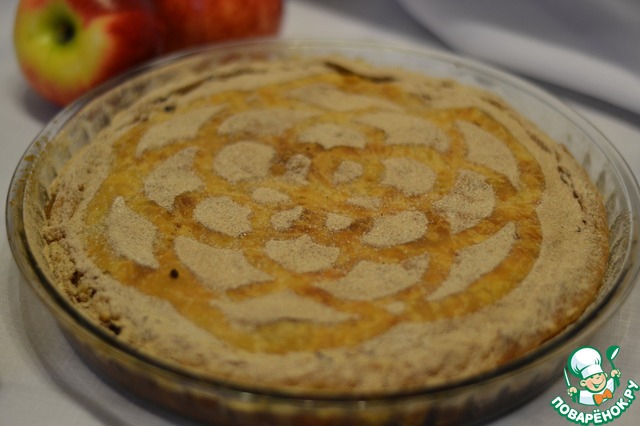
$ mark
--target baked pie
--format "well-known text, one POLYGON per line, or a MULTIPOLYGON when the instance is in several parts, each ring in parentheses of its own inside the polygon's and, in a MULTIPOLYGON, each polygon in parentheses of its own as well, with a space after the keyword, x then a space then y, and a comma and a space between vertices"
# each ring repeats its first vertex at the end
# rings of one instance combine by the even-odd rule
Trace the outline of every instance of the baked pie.
POLYGON ((599 293, 608 257, 607 220, 599 193, 574 158, 495 94, 447 79, 439 79, 396 68, 383 68, 345 57, 239 61, 182 72, 139 99, 125 112, 114 116, 94 140, 71 159, 53 184, 45 227, 46 257, 64 293, 85 316, 146 355, 203 375, 257 387, 298 391, 385 392, 434 386, 488 372, 528 352, 562 332, 583 313, 599 293))

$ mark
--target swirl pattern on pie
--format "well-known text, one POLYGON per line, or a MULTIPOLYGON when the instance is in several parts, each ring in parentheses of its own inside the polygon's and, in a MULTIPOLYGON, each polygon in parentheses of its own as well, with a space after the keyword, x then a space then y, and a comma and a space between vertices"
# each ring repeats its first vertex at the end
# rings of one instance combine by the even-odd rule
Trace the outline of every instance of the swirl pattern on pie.
POLYGON ((230 64, 177 77, 136 102, 127 113, 113 117, 110 125, 68 163, 51 190, 54 194, 43 233, 48 243, 47 256, 65 293, 84 314, 145 354, 215 377, 270 388, 368 392, 391 391, 437 385, 489 371, 541 345, 574 322, 594 299, 600 287, 608 253, 606 218, 599 194, 571 155, 493 94, 446 79, 435 79, 399 69, 383 69, 339 56, 230 64))

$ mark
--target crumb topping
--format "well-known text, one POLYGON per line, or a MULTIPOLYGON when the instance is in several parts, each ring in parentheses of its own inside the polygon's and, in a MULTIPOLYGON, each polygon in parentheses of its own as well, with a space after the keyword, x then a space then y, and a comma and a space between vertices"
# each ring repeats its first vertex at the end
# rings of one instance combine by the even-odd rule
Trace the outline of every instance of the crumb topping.
POLYGON ((117 255, 126 257, 140 265, 152 268, 158 268, 159 264, 154 254, 154 243, 156 239, 157 229, 155 225, 129 208, 127 206, 123 197, 117 197, 113 202, 106 220, 106 230, 107 238, 111 247, 117 255))
POLYGON ((222 177, 234 183, 247 180, 254 180, 265 177, 269 174, 271 164, 275 156, 275 150, 269 146, 258 142, 248 141, 241 141, 230 145, 223 147, 215 158, 213 166, 214 171, 222 177))
POLYGON ((338 258, 340 251, 338 247, 327 246, 314 242, 310 236, 306 234, 292 240, 271 240, 266 242, 265 249, 266 255, 286 268, 298 273, 316 272, 330 268, 338 258))
POLYGON ((240 250, 214 247, 201 243, 191 238, 179 236, 175 239, 174 246, 175 253, 182 263, 204 284, 215 292, 219 292, 240 287, 252 283, 268 281, 272 279, 270 275, 252 266, 240 250))
POLYGON ((234 237, 238 237, 253 230, 250 219, 253 210, 236 202, 227 196, 220 196, 218 197, 210 197, 204 200, 196 206, 193 213, 195 220, 202 224, 208 229, 234 237))
POLYGON ((188 147, 163 162, 147 176, 144 181, 144 191, 146 196, 168 211, 173 212, 175 198, 180 195, 192 191, 196 191, 202 188, 204 184, 197 174, 192 170, 193 162, 198 149, 194 147, 188 147))

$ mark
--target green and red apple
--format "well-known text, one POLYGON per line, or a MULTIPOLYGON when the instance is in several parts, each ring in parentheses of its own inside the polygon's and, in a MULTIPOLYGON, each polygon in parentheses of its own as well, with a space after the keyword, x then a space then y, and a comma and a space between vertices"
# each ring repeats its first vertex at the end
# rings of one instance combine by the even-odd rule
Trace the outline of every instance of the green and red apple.
POLYGON ((280 26, 284 0, 19 0, 14 29, 14 46, 18 61, 27 81, 36 92, 57 105, 64 106, 92 88, 130 68, 163 53, 206 43, 250 37, 254 38, 276 34, 280 26))
POLYGON ((158 20, 153 1, 149 0, 21 0, 18 6, 14 30, 14 42, 17 59, 28 82, 43 97, 60 106, 67 104, 88 90, 141 62, 164 52, 162 32, 164 27, 158 20))

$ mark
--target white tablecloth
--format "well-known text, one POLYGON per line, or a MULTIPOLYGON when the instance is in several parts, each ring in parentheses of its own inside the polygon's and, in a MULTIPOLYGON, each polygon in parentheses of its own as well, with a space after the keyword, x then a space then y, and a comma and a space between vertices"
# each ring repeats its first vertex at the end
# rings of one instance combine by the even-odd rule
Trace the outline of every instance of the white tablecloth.
MULTIPOLYGON (((61 425, 68 426, 117 425, 186 425, 190 423, 118 392, 106 384, 80 361, 64 339, 50 315, 24 282, 13 260, 6 238, 5 221, 0 222, 0 424, 11 426, 61 425)), ((446 49, 430 32, 425 29, 393 0, 292 0, 287 2, 282 37, 293 38, 353 39, 381 41, 389 44, 446 49)), ((30 142, 57 111, 33 94, 23 80, 13 55, 11 30, 17 0, 0 0, 0 189, 1 212, 5 211, 5 201, 10 178, 20 157, 30 142)), ((640 175, 640 115, 556 86, 549 86, 550 90, 592 121, 617 147, 632 167, 636 176, 640 175)), ((623 308, 597 335, 592 343, 603 352, 609 345, 622 346, 615 364, 625 377, 640 382, 640 288, 636 288, 623 308)), ((558 382, 521 408, 492 422, 498 425, 567 425, 567 421, 557 415, 549 404, 555 396, 565 394, 564 379, 558 376, 558 382)), ((635 425, 640 414, 640 401, 612 424, 618 425, 635 425)))
POLYGON ((450 47, 478 58, 584 93, 640 113, 640 56, 634 46, 640 38, 640 2, 635 0, 452 0, 398 0, 418 21, 423 23, 450 47))

